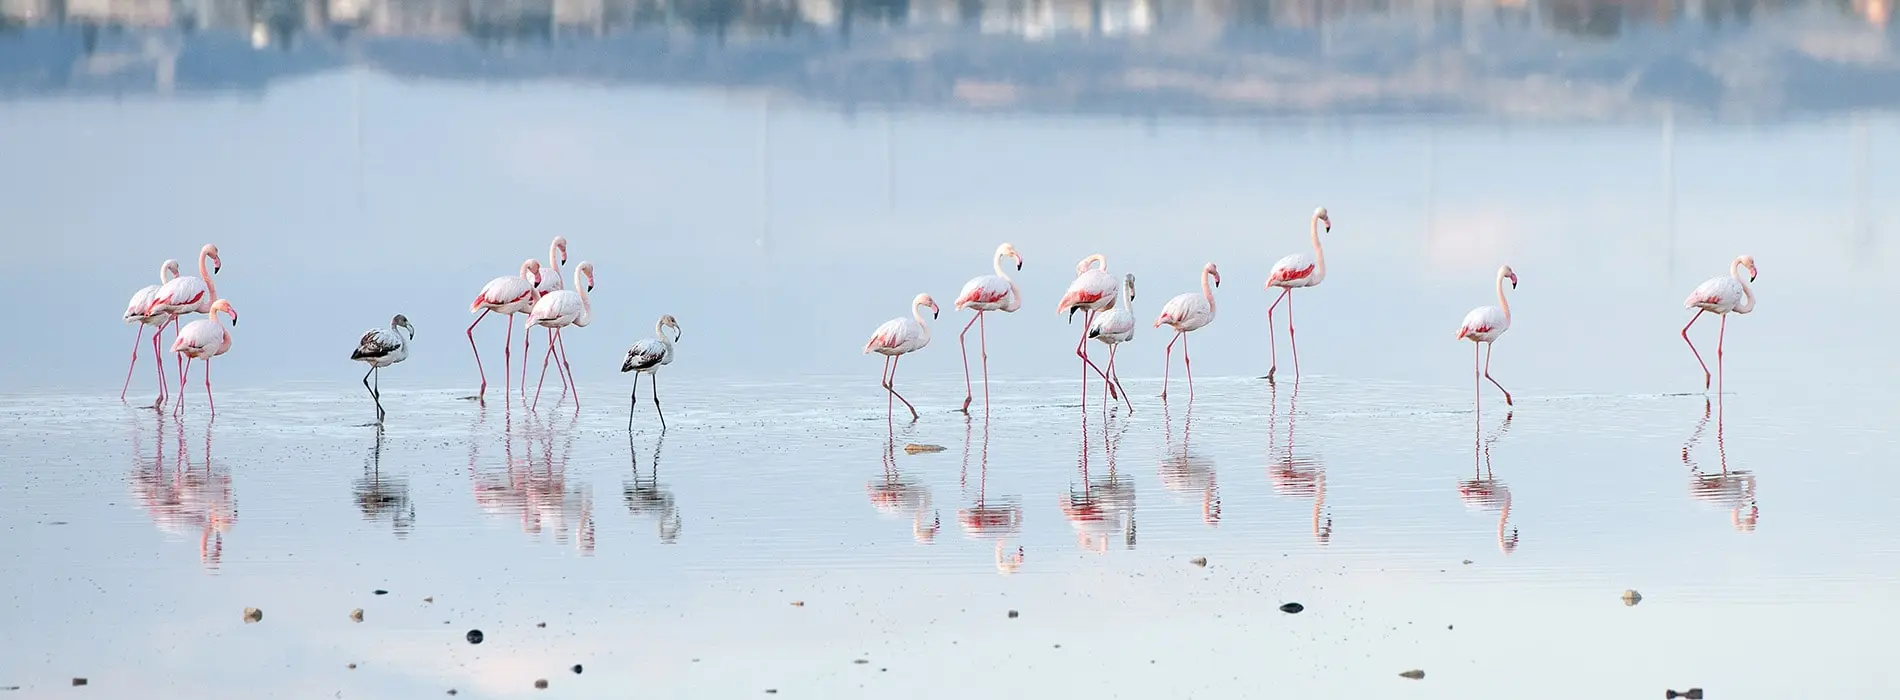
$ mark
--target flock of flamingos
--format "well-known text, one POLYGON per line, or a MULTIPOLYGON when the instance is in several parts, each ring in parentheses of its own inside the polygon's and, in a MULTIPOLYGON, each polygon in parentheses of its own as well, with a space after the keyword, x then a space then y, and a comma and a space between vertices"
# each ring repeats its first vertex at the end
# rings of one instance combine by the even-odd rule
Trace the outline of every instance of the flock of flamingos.
MULTIPOLYGON (((477 397, 485 396, 487 383, 473 331, 492 313, 503 317, 509 328, 504 347, 504 376, 512 371, 512 316, 526 314, 520 387, 524 399, 533 325, 545 328, 547 347, 532 406, 537 404, 549 365, 554 364, 564 392, 578 395, 561 337, 565 328, 589 326, 592 316, 588 294, 594 286, 594 265, 584 261, 573 267, 570 290, 559 272, 567 260, 568 242, 557 236, 550 246, 548 267, 530 257, 515 275, 497 277, 484 285, 469 307, 478 316, 466 332, 482 379, 477 397)), ((210 374, 211 360, 232 349, 232 330, 221 323, 220 312, 236 327, 239 315, 228 300, 219 296, 213 280, 222 263, 217 246, 207 244, 200 251, 197 276, 181 276, 177 260, 166 260, 160 268, 160 284, 142 288, 131 297, 123 319, 140 327, 121 399, 129 388, 145 326, 153 326, 152 349, 159 382, 155 408, 169 397, 159 347, 164 329, 173 327, 179 394, 172 411, 180 413, 191 361, 201 359, 208 408, 215 413, 210 374), (181 326, 181 317, 193 314, 208 316, 181 326)), ((1085 326, 1075 350, 1088 374, 1091 370, 1104 382, 1105 400, 1118 398, 1133 411, 1116 369, 1116 350, 1134 337, 1135 276, 1113 277, 1102 254, 1093 254, 1078 263, 1075 278, 1058 304, 1057 313, 1084 314, 1085 326), (1087 353, 1090 338, 1108 346, 1107 363, 1099 367, 1087 353)), ((1020 290, 1003 269, 1005 258, 1021 270, 1024 257, 1006 242, 992 256, 993 272, 967 281, 953 305, 976 312, 958 335, 967 388, 961 410, 967 413, 974 397, 968 361, 967 334, 977 327, 986 403, 988 394, 986 313, 1012 313, 1023 307, 1020 290)), ((1313 254, 1295 253, 1273 264, 1265 283, 1267 291, 1281 290, 1266 312, 1270 330, 1270 382, 1277 371, 1277 343, 1273 315, 1284 300, 1295 373, 1299 369, 1291 299, 1293 290, 1318 286, 1327 274, 1320 233, 1332 230, 1329 214, 1322 206, 1309 219, 1313 254)), ((1751 255, 1734 258, 1728 276, 1711 278, 1694 288, 1684 305, 1697 311, 1681 333, 1703 371, 1706 391, 1712 375, 1687 333, 1705 311, 1722 317, 1717 352, 1721 356, 1728 313, 1747 314, 1756 306, 1751 287, 1758 271, 1751 255)), ((929 294, 919 294, 910 302, 911 317, 897 317, 878 326, 862 351, 886 356, 880 385, 917 420, 917 410, 895 388, 896 367, 902 356, 925 348, 932 338, 921 308, 938 317, 939 307, 929 294)), ((1166 347, 1162 398, 1166 398, 1174 344, 1180 343, 1191 396, 1193 383, 1187 335, 1215 321, 1219 269, 1211 261, 1200 271, 1201 292, 1179 294, 1164 304, 1152 327, 1168 326, 1175 332, 1166 347)), ((1512 317, 1504 282, 1515 288, 1519 277, 1507 264, 1496 275, 1498 305, 1477 307, 1465 315, 1455 337, 1474 343, 1474 383, 1481 389, 1478 377, 1492 382, 1511 405, 1511 394, 1488 373, 1492 346, 1510 327, 1512 317)), ((415 330, 400 313, 387 326, 369 330, 360 337, 350 359, 368 364, 363 382, 375 405, 378 426, 385 417, 379 393, 379 369, 404 361, 415 330)), ((628 349, 621 371, 637 373, 630 402, 637 404, 638 374, 648 375, 656 411, 665 427, 657 396, 657 371, 672 362, 680 327, 672 315, 663 315, 655 326, 656 337, 639 340, 628 349)))

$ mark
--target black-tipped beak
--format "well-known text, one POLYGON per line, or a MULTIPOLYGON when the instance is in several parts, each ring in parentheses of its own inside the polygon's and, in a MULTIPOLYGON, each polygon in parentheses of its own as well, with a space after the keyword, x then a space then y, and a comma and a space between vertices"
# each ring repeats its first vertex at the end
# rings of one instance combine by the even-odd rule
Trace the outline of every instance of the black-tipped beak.
POLYGON ((1756 278, 1756 274, 1752 273, 1749 279, 1751 283, 1755 282, 1756 278))
POLYGON ((939 310, 933 308, 933 319, 939 318, 939 310))
POLYGON ((1022 268, 1023 263, 1019 260, 1018 259, 1016 267, 1019 272, 1022 268))
POLYGON ((235 327, 240 322, 238 318, 234 313, 232 316, 232 325, 235 327))
POLYGON ((594 285, 591 283, 587 286, 586 291, 587 291, 591 293, 594 289, 594 285))
POLYGON ((221 271, 221 263, 214 263, 212 271, 215 274, 221 271))
POLYGON ((1324 229, 1326 232, 1330 232, 1331 226, 1330 221, 1326 221, 1324 224, 1324 229))

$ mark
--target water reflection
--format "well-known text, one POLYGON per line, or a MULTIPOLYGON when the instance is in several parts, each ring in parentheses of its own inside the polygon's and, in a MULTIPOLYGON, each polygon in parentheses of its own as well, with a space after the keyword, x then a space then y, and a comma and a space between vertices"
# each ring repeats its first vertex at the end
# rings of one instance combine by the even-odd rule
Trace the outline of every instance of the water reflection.
POLYGON ((1165 488, 1179 496, 1194 497, 1198 495, 1201 502, 1202 521, 1211 527, 1218 527, 1221 515, 1221 504, 1214 460, 1210 457, 1193 453, 1189 445, 1193 419, 1193 401, 1188 402, 1178 442, 1175 437, 1169 401, 1162 399, 1162 406, 1166 444, 1165 451, 1159 467, 1160 478, 1165 488))
POLYGON ((1704 411, 1691 436, 1682 448, 1682 461, 1688 469, 1690 493, 1695 500, 1719 507, 1730 509, 1732 526, 1739 532, 1753 532, 1756 528, 1759 516, 1756 494, 1756 479, 1752 472, 1745 470, 1729 470, 1723 432, 1722 403, 1719 398, 1713 402, 1705 396, 1704 411), (1712 412, 1716 423, 1716 449, 1718 470, 1713 472, 1705 471, 1694 458, 1696 443, 1700 441, 1710 420, 1712 412))
POLYGON ((595 546, 591 485, 569 485, 567 477, 567 464, 572 452, 578 418, 570 417, 561 429, 556 430, 552 420, 542 423, 532 418, 526 419, 519 433, 514 428, 512 411, 508 411, 504 432, 504 467, 501 471, 479 468, 471 450, 470 478, 477 505, 490 515, 511 515, 518 518, 524 532, 539 540, 551 528, 555 543, 565 545, 572 541, 583 555, 592 555, 595 546), (521 442, 523 455, 518 458, 515 449, 517 438, 521 442), (542 449, 538 462, 535 453, 537 444, 542 449), (556 449, 557 432, 561 445, 556 449))
POLYGON ((176 440, 175 464, 168 470, 164 452, 166 418, 163 411, 155 411, 152 457, 146 459, 142 443, 142 429, 133 432, 134 453, 137 457, 131 476, 133 494, 163 533, 198 537, 200 559, 206 568, 215 571, 220 566, 224 537, 236 523, 238 515, 230 470, 214 464, 211 456, 213 437, 212 422, 204 424, 202 464, 193 465, 188 454, 184 424, 177 420, 170 420, 176 440))
POLYGON ((1271 409, 1268 422, 1269 478, 1275 492, 1282 496, 1312 499, 1312 531, 1317 544, 1329 544, 1332 533, 1332 517, 1326 503, 1326 470, 1319 457, 1299 454, 1294 434, 1300 383, 1297 377, 1293 383, 1286 416, 1287 432, 1283 446, 1276 439, 1277 417, 1277 385, 1269 383, 1271 409))
POLYGON ((1117 470, 1116 459, 1120 444, 1128 429, 1128 418, 1103 418, 1103 450, 1106 461, 1106 476, 1099 480, 1092 478, 1089 461, 1090 457, 1088 412, 1084 410, 1078 465, 1081 489, 1071 486, 1066 498, 1060 502, 1062 512, 1076 531, 1078 546, 1085 550, 1100 553, 1106 552, 1111 538, 1119 534, 1126 548, 1133 549, 1136 543, 1135 505, 1136 493, 1133 481, 1122 477, 1117 470))
POLYGON ((642 475, 639 465, 639 450, 633 443, 633 435, 629 432, 629 448, 633 471, 632 479, 623 483, 623 499, 631 515, 637 518, 651 518, 656 521, 659 540, 662 544, 674 544, 678 542, 683 523, 673 491, 658 481, 658 467, 665 437, 663 430, 655 440, 649 473, 642 475))
POLYGON ((397 538, 405 538, 415 526, 416 511, 410 496, 410 485, 406 478, 381 474, 381 462, 384 434, 380 426, 376 429, 370 455, 366 461, 363 476, 352 483, 354 499, 365 520, 388 520, 397 538))
POLYGON ((1458 482, 1458 495, 1468 508, 1481 511, 1498 511, 1496 538, 1500 551, 1507 555, 1511 554, 1517 549, 1519 538, 1517 529, 1508 524, 1512 505, 1512 495, 1508 485, 1496 478, 1492 470, 1491 448, 1509 429, 1514 413, 1508 410, 1503 420, 1489 437, 1482 437, 1474 423, 1474 470, 1472 479, 1458 482))
POLYGON ((907 517, 912 521, 913 536, 918 543, 928 544, 934 542, 941 528, 940 514, 934 507, 929 487, 901 473, 897 467, 895 438, 894 433, 889 433, 882 457, 882 475, 866 483, 866 490, 872 504, 882 515, 907 517))
POLYGON ((1016 546, 1013 551, 1006 545, 1022 532, 1024 511, 1018 497, 1002 497, 992 501, 987 494, 988 458, 990 438, 988 413, 983 416, 983 435, 981 444, 976 492, 973 497, 968 494, 970 453, 974 418, 967 418, 960 483, 964 485, 969 505, 958 510, 958 520, 966 535, 976 539, 993 541, 995 562, 998 572, 1005 575, 1015 573, 1023 565, 1025 553, 1021 546, 1016 546))

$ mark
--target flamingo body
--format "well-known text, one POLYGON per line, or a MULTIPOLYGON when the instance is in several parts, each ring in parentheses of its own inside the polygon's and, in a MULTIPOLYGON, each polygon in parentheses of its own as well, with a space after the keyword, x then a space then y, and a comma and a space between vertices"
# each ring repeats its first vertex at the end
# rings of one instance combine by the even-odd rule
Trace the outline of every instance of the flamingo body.
POLYGON ((1008 278, 995 275, 984 275, 972 279, 964 286, 952 307, 959 309, 966 308, 979 311, 1015 311, 1015 307, 1020 308, 1020 300, 1011 295, 1012 289, 1008 278))
POLYGON ((197 313, 209 314, 214 301, 214 290, 204 277, 208 274, 214 273, 221 268, 221 259, 216 245, 207 244, 201 250, 199 262, 199 276, 185 276, 177 277, 161 286, 145 311, 149 315, 166 315, 173 316, 197 313), (205 262, 208 258, 213 264, 208 273, 205 262))
MULTIPOLYGON (((1702 310, 1724 315, 1737 309, 1744 299, 1744 289, 1740 280, 1729 276, 1712 278, 1698 285, 1685 301, 1685 308, 1702 310)), ((1743 308, 1738 313, 1746 313, 1753 309, 1743 308)))
POLYGON ((1493 342, 1509 328, 1509 318, 1499 306, 1484 306, 1473 309, 1465 316, 1460 328, 1458 338, 1471 340, 1475 342, 1493 342))
POLYGON ((163 313, 153 313, 151 309, 163 286, 179 276, 180 268, 178 261, 167 259, 161 267, 159 285, 148 285, 140 289, 131 296, 123 316, 124 322, 130 324, 163 325, 167 315, 163 313))
POLYGON ((1081 311, 1087 312, 1098 311, 1112 304, 1119 286, 1118 281, 1103 269, 1094 268, 1081 273, 1069 286, 1057 309, 1059 313, 1081 311))
POLYGON ((407 339, 396 328, 407 325, 406 319, 389 327, 380 327, 367 331, 361 336, 358 347, 352 352, 350 360, 363 362, 376 369, 387 367, 405 360, 408 356, 407 339))
POLYGON ((1303 253, 1289 255, 1276 262, 1271 269, 1266 283, 1268 288, 1304 288, 1318 285, 1324 278, 1323 274, 1318 274, 1317 264, 1312 256, 1303 253))
POLYGON ((181 328, 171 347, 172 352, 182 354, 191 359, 206 359, 222 355, 229 351, 232 341, 228 330, 216 319, 208 318, 194 321, 181 328))
MULTIPOLYGON (((470 311, 474 313, 485 309, 499 314, 510 315, 523 312, 531 308, 538 299, 535 281, 520 275, 495 278, 486 284, 476 298, 471 302, 470 311)), ((531 269, 538 277, 540 269, 537 262, 532 268, 524 267, 524 271, 531 269)), ((550 276, 542 276, 543 281, 550 276)))
MULTIPOLYGON (((591 323, 591 307, 587 295, 594 285, 594 269, 591 263, 584 261, 575 267, 576 289, 561 289, 542 296, 535 302, 529 313, 528 323, 550 329, 549 352, 544 358, 543 379, 547 364, 557 351, 561 354, 561 368, 567 384, 565 388, 572 388, 577 396, 578 392, 573 382, 560 333, 566 326, 585 327, 591 323)), ((537 386, 537 403, 540 390, 537 386)))
POLYGON ((899 317, 892 319, 878 326, 864 348, 863 353, 874 352, 888 356, 896 356, 922 349, 930 342, 930 335, 926 326, 912 319, 899 317))

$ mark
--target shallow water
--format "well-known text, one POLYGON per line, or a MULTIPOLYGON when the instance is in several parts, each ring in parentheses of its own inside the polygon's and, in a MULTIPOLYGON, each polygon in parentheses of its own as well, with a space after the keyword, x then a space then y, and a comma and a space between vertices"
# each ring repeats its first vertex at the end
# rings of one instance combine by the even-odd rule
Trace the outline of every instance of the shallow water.
MULTIPOLYGON (((921 76, 873 78, 879 51, 943 40, 928 22, 882 26, 849 39, 561 38, 547 52, 383 32, 353 53, 320 40, 252 54, 236 29, 121 28, 81 57, 82 27, 29 17, 0 39, 0 208, 18 270, 0 283, 17 298, 56 288, 67 306, 20 322, 53 330, 0 349, 0 466, 17 484, 5 498, 0 684, 38 698, 85 676, 94 697, 485 697, 545 693, 585 697, 881 696, 1368 697, 1631 697, 1699 685, 1721 699, 1889 693, 1876 636, 1899 622, 1900 550, 1892 517, 1896 373, 1888 356, 1893 171, 1900 126, 1874 89, 1843 105, 1833 63, 1795 60, 1788 51, 1861 50, 1877 82, 1891 31, 1794 3, 1718 29, 1622 19, 1614 38, 1586 40, 1544 28, 1354 10, 1332 25, 1252 29, 1195 11, 1158 15, 1151 39, 1036 39, 1034 27, 961 34, 965 53, 1078 81, 989 110, 944 102, 921 76), (1465 106, 1392 97, 1293 116, 1153 94, 1117 102, 1077 87, 1117 59, 1180 60, 1237 81, 1314 41, 1337 42, 1314 60, 1379 76, 1412 75, 1339 27, 1416 34, 1409 57, 1461 45, 1487 70, 1621 81, 1617 59, 1653 73, 1680 54, 1783 61, 1803 71, 1764 72, 1805 108, 1741 90, 1713 111, 1690 90, 1609 98, 1578 82, 1545 113, 1509 108, 1514 91, 1433 82, 1465 106), (492 387, 478 404, 465 301, 561 233, 598 271, 594 324, 568 334, 582 401, 546 389, 534 411, 508 399, 494 322, 477 331, 492 387), (128 329, 111 316, 166 256, 185 261, 205 241, 221 246, 219 289, 243 314, 231 353, 215 361, 216 420, 194 373, 181 418, 147 408, 155 379, 145 358, 122 405, 128 329), (1080 394, 1075 326, 1050 313, 1077 259, 1096 251, 1138 278, 1137 337, 1118 353, 1135 412, 1080 394), (990 318, 990 398, 965 419, 955 335, 970 318, 948 304, 1003 239, 1024 252, 1022 312, 990 318), (1719 387, 1704 394, 1680 336, 1683 296, 1743 252, 1760 261, 1760 311, 1731 319, 1719 387), (1279 383, 1266 383, 1265 272, 1280 255, 1308 250, 1304 218, 1319 204, 1332 211, 1326 284, 1297 294, 1300 369, 1281 331, 1279 383), (930 347, 901 361, 897 384, 923 416, 888 410, 861 342, 918 291, 944 304, 930 347), (1220 263, 1219 320, 1192 336, 1193 396, 1175 359, 1169 401, 1159 399, 1165 336, 1146 322, 1210 260, 1220 263), (1474 384, 1469 348, 1448 333, 1471 306, 1493 303, 1493 271, 1508 261, 1522 278, 1492 370, 1516 401, 1474 384), (681 319, 679 358, 659 378, 667 431, 642 399, 630 431, 620 353, 663 312, 681 319), (359 333, 400 312, 420 329, 409 360, 384 372, 384 431, 346 355, 359 333), (815 57, 798 79, 759 57, 801 52, 859 61, 863 73, 832 77, 815 57), (660 46, 679 75, 616 73, 613 61, 660 46), (168 84, 130 69, 175 40, 187 48, 168 84)), ((1710 361, 1718 330, 1705 318, 1692 333, 1710 361)), ((924 64, 981 75, 990 62, 924 64)))

